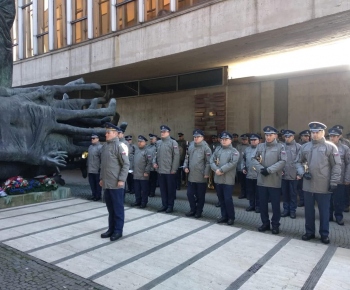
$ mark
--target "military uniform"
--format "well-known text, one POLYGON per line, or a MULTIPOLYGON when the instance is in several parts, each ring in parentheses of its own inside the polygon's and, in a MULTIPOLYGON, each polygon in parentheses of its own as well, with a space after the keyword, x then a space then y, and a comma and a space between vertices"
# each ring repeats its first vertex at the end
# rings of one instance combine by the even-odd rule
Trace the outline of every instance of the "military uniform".
MULTIPOLYGON (((176 195, 176 173, 179 166, 180 160, 178 145, 176 141, 172 140, 170 136, 168 136, 156 142, 156 154, 153 160, 153 165, 158 166, 158 175, 161 195, 162 201, 162 208, 159 209, 159 212, 165 211, 169 213, 173 211, 175 197, 176 195)), ((170 131, 170 127, 163 125, 160 127, 161 131, 170 131)))
MULTIPOLYGON (((306 234, 302 236, 302 240, 309 240, 315 238, 315 210, 314 206, 316 200, 318 205, 320 221, 320 225, 319 232, 321 236, 321 241, 327 245, 329 242, 329 211, 331 194, 329 190, 335 190, 338 183, 340 183, 341 175, 341 162, 337 148, 333 143, 326 141, 324 136, 317 140, 315 136, 312 141, 305 144, 301 147, 297 165, 298 173, 300 176, 304 176, 303 186, 305 205, 305 224, 306 234), (307 174, 303 165, 303 164, 307 164, 307 174)), ((316 122, 311 122, 309 125, 311 132, 315 132, 319 134, 327 128, 324 124, 316 122)))
MULTIPOLYGON (((233 148, 231 143, 225 146, 222 140, 222 146, 215 150, 215 151, 211 157, 210 162, 211 169, 215 172, 214 179, 216 186, 216 191, 220 202, 221 214, 221 218, 218 219, 218 223, 228 222, 226 223, 230 225, 234 224, 235 216, 234 206, 233 202, 232 195, 234 188, 236 172, 236 168, 239 158, 239 152, 234 148, 233 148), (218 169, 221 174, 219 176, 216 172, 218 169)), ((221 139, 232 139, 232 135, 225 131, 220 134, 221 139)))
POLYGON ((295 132, 291 130, 284 130, 284 136, 286 141, 285 146, 287 156, 287 160, 284 169, 283 168, 282 185, 283 206, 284 212, 280 215, 283 217, 289 216, 293 219, 297 218, 296 217, 297 199, 297 188, 298 184, 296 164, 301 145, 297 143, 294 139, 289 141, 290 136, 294 136, 295 132))
MULTIPOLYGON (((181 182, 184 181, 185 181, 186 177, 183 171, 183 166, 185 159, 187 148, 187 141, 183 139, 178 139, 180 140, 177 140, 180 156, 180 162, 179 167, 177 171, 177 182, 176 186, 177 190, 180 190, 181 188, 181 182)), ((182 133, 178 133, 179 138, 180 137, 182 137, 185 135, 182 133)))
MULTIPOLYGON (((241 163, 242 168, 246 173, 246 184, 247 196, 249 200, 249 207, 245 211, 255 211, 260 214, 260 206, 258 190, 257 185, 257 172, 253 168, 252 164, 252 160, 256 155, 257 145, 251 145, 245 149, 241 163)), ((256 134, 250 134, 250 140, 259 140, 259 136, 256 134)))
MULTIPOLYGON (((118 181, 126 182, 128 172, 130 165, 128 155, 128 150, 125 144, 120 142, 117 137, 110 140, 107 140, 101 149, 101 166, 100 179, 102 182, 102 186, 109 215, 108 220, 108 231, 100 236, 104 238, 110 236, 112 240, 113 235, 121 236, 123 231, 124 221, 124 187, 118 187, 118 181)), ((114 124, 106 123, 107 130, 115 130, 119 129, 114 124)))
MULTIPOLYGON (((303 179, 299 179, 298 182, 297 189, 299 198, 298 207, 304 207, 304 193, 302 189, 303 187, 303 179)), ((303 140, 303 136, 308 136, 310 140, 310 130, 304 130, 299 133, 300 139, 299 143, 300 145, 304 145, 306 143, 310 141, 305 141, 303 140)))
MULTIPOLYGON (((141 148, 136 148, 135 151, 133 161, 131 168, 133 172, 133 178, 135 194, 135 201, 133 206, 139 206, 142 208, 146 207, 148 202, 149 186, 149 176, 152 165, 152 157, 149 151, 145 147, 141 148)), ((143 135, 139 135, 137 140, 146 142, 148 141, 143 135)))
POLYGON ((287 158, 284 146, 275 139, 270 142, 267 141, 268 137, 272 135, 277 136, 277 130, 270 126, 266 126, 264 130, 266 142, 262 143, 257 146, 256 155, 252 160, 252 166, 254 166, 258 174, 257 182, 260 200, 260 213, 262 224, 259 228, 259 231, 265 231, 270 229, 270 222, 268 210, 268 206, 269 198, 271 201, 272 209, 273 213, 271 221, 273 235, 279 233, 280 217, 280 201, 282 177, 282 171, 285 166, 287 158))
MULTIPOLYGON (((127 135, 126 137, 125 135, 125 140, 122 140, 128 147, 129 152, 128 157, 129 155, 129 160, 130 164, 133 164, 133 160, 135 152, 136 146, 130 142, 132 140, 132 136, 131 135, 127 135)), ((133 179, 134 177, 132 173, 130 171, 128 174, 127 180, 128 192, 132 194, 135 192, 134 187, 134 183, 133 179)))
MULTIPOLYGON (((205 202, 205 197, 207 185, 207 179, 203 176, 209 176, 210 172, 210 164, 211 150, 208 145, 204 140, 199 143, 191 142, 191 143, 188 149, 184 164, 184 170, 189 169, 188 182, 187 195, 190 206, 190 212, 185 215, 190 216, 194 216, 197 218, 201 217, 203 209, 205 202)), ((193 135, 195 137, 204 137, 204 132, 201 130, 194 130, 193 135)))
MULTIPOLYGON (((149 195, 150 197, 154 197, 155 196, 156 186, 157 188, 158 175, 157 170, 153 168, 153 165, 151 168, 149 179, 149 195)), ((149 153, 152 157, 152 161, 156 153, 156 143, 152 143, 147 146, 147 149, 149 153)), ((152 140, 152 138, 156 138, 157 140, 157 135, 151 134, 150 132, 149 136, 152 140)))
MULTIPOLYGON (((101 160, 100 158, 102 145, 100 142, 96 142, 98 143, 91 144, 88 149, 88 157, 87 161, 88 173, 88 177, 90 186, 92 193, 92 200, 97 201, 101 199, 101 193, 102 189, 100 185, 99 186, 100 176, 100 168, 101 160)), ((99 138, 97 134, 92 134, 91 138, 99 138)))
POLYGON ((238 148, 236 147, 240 144, 238 140, 239 135, 237 133, 233 133, 232 136, 233 138, 232 145, 234 148, 238 148))
MULTIPOLYGON (((132 162, 132 154, 129 154, 132 152, 132 148, 130 146, 129 142, 126 140, 124 136, 123 137, 119 137, 119 142, 125 144, 127 148, 128 153, 127 153, 129 161, 129 164, 133 163, 132 162)), ((129 172, 127 177, 127 181, 125 184, 125 192, 128 193, 133 193, 134 191, 132 182, 130 182, 130 177, 131 179, 132 181, 132 175, 130 176, 131 173, 129 172), (127 189, 126 191, 126 187, 127 185, 127 189)), ((122 128, 118 127, 117 126, 119 135, 122 134, 124 134, 126 127, 126 126, 122 128)), ((130 171, 130 168, 129 169, 130 171)))
MULTIPOLYGON (((242 160, 244 153, 245 149, 249 147, 249 143, 245 144, 241 143, 237 145, 236 148, 240 155, 237 166, 237 175, 240 185, 240 194, 238 198, 241 199, 245 198, 247 197, 246 190, 246 176, 247 175, 243 174, 242 160)), ((247 134, 243 134, 239 137, 243 140, 248 140, 248 136, 247 134)))

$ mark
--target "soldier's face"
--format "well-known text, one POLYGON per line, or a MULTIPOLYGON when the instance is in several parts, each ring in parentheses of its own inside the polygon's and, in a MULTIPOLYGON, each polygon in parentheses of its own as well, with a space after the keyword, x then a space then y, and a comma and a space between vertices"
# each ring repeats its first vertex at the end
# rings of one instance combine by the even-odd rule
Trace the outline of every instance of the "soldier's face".
POLYGON ((276 139, 277 135, 275 134, 265 134, 265 141, 268 143, 272 142, 276 139))
POLYGON ((93 137, 91 139, 91 143, 94 144, 98 143, 99 142, 99 138, 93 137))
POLYGON ((202 136, 194 136, 194 142, 197 144, 203 141, 204 137, 202 136))
POLYGON ((124 137, 124 133, 120 132, 118 134, 117 132, 118 138, 123 138, 124 137))
POLYGON ((258 143, 259 145, 259 139, 253 139, 250 141, 251 145, 256 146, 258 143))
POLYGON ((228 138, 222 138, 221 141, 222 146, 229 146, 232 142, 232 140, 228 138))
POLYGON ((248 144, 249 142, 249 140, 247 139, 242 139, 242 144, 248 144))
POLYGON ((161 131, 161 137, 164 138, 168 137, 170 135, 169 131, 161 131))
POLYGON ((106 139, 107 141, 112 139, 118 136, 118 132, 113 130, 107 130, 106 133, 106 139))
POLYGON ((152 144, 156 143, 157 139, 156 138, 152 138, 150 139, 151 143, 152 144))
POLYGON ((212 138, 212 142, 214 143, 218 141, 218 139, 216 138, 212 138))
POLYGON ((141 149, 145 147, 146 143, 147 142, 143 141, 138 140, 138 147, 141 149))
POLYGON ((338 144, 340 137, 339 135, 330 135, 329 138, 330 136, 330 141, 335 144, 338 144))
POLYGON ((131 144, 132 144, 132 140, 128 140, 128 143, 131 144))
POLYGON ((294 136, 292 135, 288 136, 284 136, 286 143, 290 143, 294 140, 294 136))
POLYGON ((319 130, 321 131, 313 131, 311 132, 311 136, 312 140, 319 140, 323 138, 325 134, 325 131, 323 130, 319 130))
POLYGON ((307 135, 302 135, 301 138, 303 142, 309 142, 310 141, 310 137, 307 135))

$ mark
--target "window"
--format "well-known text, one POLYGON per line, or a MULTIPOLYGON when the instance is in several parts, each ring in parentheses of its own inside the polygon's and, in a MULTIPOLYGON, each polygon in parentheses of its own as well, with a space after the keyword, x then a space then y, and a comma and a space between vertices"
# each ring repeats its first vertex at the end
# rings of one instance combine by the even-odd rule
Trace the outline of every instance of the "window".
POLYGON ((137 1, 123 0, 118 0, 117 3, 117 24, 118 30, 119 30, 133 26, 137 24, 137 1))
POLYGON ((24 0, 23 2, 23 6, 22 10, 23 14, 23 22, 24 26, 23 28, 19 27, 19 29, 23 29, 24 31, 24 57, 27 58, 33 56, 33 8, 32 1, 28 0, 24 0))
POLYGON ((98 3, 98 10, 97 8, 98 13, 97 17, 98 17, 97 21, 94 21, 95 25, 95 36, 98 36, 106 34, 110 32, 110 1, 108 0, 99 0, 98 3))
POLYGON ((85 0, 74 0, 73 3, 73 19, 72 23, 73 27, 73 43, 79 43, 87 39, 87 1, 85 0))
POLYGON ((66 46, 67 43, 66 38, 66 2, 65 0, 56 0, 55 3, 55 16, 54 14, 55 20, 54 18, 55 26, 55 41, 54 45, 56 49, 62 48, 62 47, 66 46))
POLYGON ((177 10, 180 10, 185 9, 197 4, 208 1, 206 0, 177 0, 177 10))
POLYGON ((166 15, 170 13, 170 0, 145 0, 145 19, 146 21, 151 20, 157 17, 166 15))
POLYGON ((206 71, 198 72, 182 75, 179 76, 178 83, 178 89, 180 90, 193 89, 203 87, 213 86, 218 85, 222 85, 223 83, 223 70, 224 69, 220 68, 219 69, 215 69, 206 71))
POLYGON ((159 78, 155 79, 140 81, 140 94, 152 94, 156 93, 167 92, 176 91, 176 76, 172 76, 172 77, 159 78))
POLYGON ((35 35, 37 35, 38 43, 38 50, 39 54, 47 52, 49 49, 48 27, 48 18, 49 14, 48 9, 48 0, 44 0, 42 1, 38 1, 38 31, 35 32, 35 35))
POLYGON ((113 90, 113 95, 115 98, 133 96, 137 96, 138 94, 138 81, 133 81, 135 82, 121 83, 113 85, 109 85, 108 88, 113 90))

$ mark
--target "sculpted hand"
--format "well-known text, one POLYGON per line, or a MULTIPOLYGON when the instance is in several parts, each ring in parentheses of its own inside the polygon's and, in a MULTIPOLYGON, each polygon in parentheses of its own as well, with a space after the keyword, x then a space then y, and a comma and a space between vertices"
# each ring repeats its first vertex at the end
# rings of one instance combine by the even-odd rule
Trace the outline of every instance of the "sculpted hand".
POLYGON ((51 151, 46 155, 42 156, 41 159, 41 164, 51 167, 55 166, 64 167, 66 166, 66 162, 65 158, 69 157, 68 156, 66 151, 51 151))

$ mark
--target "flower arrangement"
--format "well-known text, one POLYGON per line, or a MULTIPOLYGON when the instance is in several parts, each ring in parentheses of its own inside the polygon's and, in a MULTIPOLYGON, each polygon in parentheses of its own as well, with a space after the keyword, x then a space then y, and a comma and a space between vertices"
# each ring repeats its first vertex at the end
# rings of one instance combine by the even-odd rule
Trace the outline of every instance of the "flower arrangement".
POLYGON ((33 179, 27 180, 20 176, 16 176, 16 177, 9 178, 4 184, 2 188, 8 195, 25 194, 23 193, 34 192, 49 191, 57 189, 57 185, 54 179, 47 177, 46 176, 40 179, 33 179))

